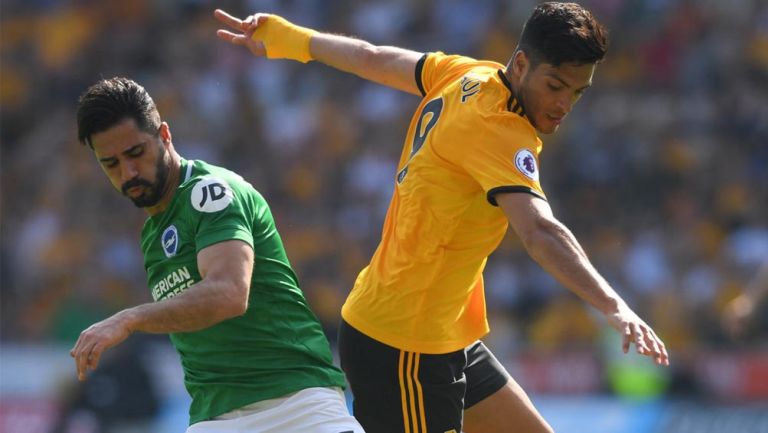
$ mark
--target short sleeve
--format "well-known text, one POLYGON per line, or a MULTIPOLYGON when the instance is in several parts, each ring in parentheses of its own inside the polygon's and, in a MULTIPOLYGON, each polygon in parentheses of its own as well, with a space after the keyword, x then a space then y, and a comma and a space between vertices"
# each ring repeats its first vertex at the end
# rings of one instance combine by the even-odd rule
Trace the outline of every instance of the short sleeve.
POLYGON ((432 88, 445 77, 462 75, 468 69, 478 61, 468 57, 457 55, 447 55, 441 52, 425 53, 416 65, 416 79, 417 85, 423 96, 429 93, 432 88))
POLYGON ((477 135, 476 140, 469 145, 458 147, 452 150, 452 159, 480 184, 486 194, 488 202, 494 206, 498 205, 495 198, 496 194, 506 192, 522 192, 531 194, 543 199, 547 199, 539 183, 539 167, 538 156, 541 149, 540 142, 535 138, 515 129, 506 128, 496 125, 486 125, 485 132, 477 135))
POLYGON ((196 221, 195 242, 197 252, 211 245, 228 240, 240 240, 254 247, 251 218, 247 217, 252 212, 250 203, 244 197, 233 190, 227 181, 214 177, 206 177, 198 181, 192 188, 190 198, 191 214, 196 221))

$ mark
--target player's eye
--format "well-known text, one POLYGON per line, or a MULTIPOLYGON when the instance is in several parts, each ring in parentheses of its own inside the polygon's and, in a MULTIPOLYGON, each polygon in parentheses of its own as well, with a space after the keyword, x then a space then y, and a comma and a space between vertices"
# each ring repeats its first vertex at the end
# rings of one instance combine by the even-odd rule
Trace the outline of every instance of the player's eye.
POLYGON ((553 91, 558 91, 562 89, 562 86, 558 86, 551 83, 548 83, 548 88, 553 91))
POLYGON ((142 147, 133 147, 128 153, 129 156, 134 157, 138 157, 142 155, 144 151, 142 147))
POLYGON ((118 161, 116 160, 110 160, 106 161, 103 161, 102 163, 105 168, 110 168, 108 169, 114 168, 118 165, 118 161))

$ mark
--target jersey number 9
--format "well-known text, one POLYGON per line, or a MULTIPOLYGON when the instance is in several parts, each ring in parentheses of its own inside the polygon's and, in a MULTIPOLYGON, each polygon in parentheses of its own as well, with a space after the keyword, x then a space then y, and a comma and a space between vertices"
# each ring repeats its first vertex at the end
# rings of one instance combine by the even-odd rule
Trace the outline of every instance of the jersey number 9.
MULTIPOLYGON (((443 108, 443 98, 439 97, 428 102, 423 108, 415 129, 411 153, 409 157, 409 162, 422 147, 429 133, 436 124, 443 108)), ((397 181, 399 185, 406 177, 408 171, 408 164, 397 174, 397 181)))

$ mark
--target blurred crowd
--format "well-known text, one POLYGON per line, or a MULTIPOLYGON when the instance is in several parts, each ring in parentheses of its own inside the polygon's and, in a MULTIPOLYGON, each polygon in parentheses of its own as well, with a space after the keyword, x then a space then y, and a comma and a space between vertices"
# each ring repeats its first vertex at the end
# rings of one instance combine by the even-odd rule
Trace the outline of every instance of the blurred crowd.
MULTIPOLYGON (((182 156, 221 165, 240 173, 267 197, 306 296, 333 340, 341 303, 375 248, 393 186, 395 166, 417 98, 334 71, 322 65, 260 60, 217 39, 213 9, 219 7, 241 17, 258 10, 278 13, 301 25, 422 51, 444 51, 507 63, 523 23, 537 2, 529 0, 278 0, 203 1, 3 0, 0 22, 0 119, 2 203, 0 246, 2 299, 0 315, 0 336, 4 342, 73 342, 84 327, 127 305, 150 301, 138 241, 145 214, 112 189, 89 150, 76 142, 75 110, 78 96, 97 79, 121 75, 140 81, 153 96, 182 156)), ((543 137, 542 184, 556 215, 575 232, 599 270, 658 332, 674 354, 694 348, 741 344, 767 344, 765 313, 739 341, 725 334, 719 318, 726 303, 740 293, 768 257, 768 4, 759 0, 593 0, 583 1, 610 30, 611 44, 607 59, 597 70, 594 83, 556 135, 543 137)), ((530 260, 512 233, 490 259, 485 274, 493 344, 500 352, 575 346, 592 348, 605 322, 530 260)))

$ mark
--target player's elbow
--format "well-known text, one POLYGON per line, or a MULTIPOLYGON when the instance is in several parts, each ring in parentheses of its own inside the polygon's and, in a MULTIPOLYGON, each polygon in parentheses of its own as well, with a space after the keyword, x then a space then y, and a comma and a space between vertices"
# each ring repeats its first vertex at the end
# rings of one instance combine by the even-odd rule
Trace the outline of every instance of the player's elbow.
POLYGON ((249 284, 246 282, 230 282, 224 291, 226 293, 222 297, 222 301, 220 307, 220 311, 224 319, 237 317, 245 314, 248 308, 249 299, 249 284))
POLYGON ((381 58, 381 52, 380 47, 377 46, 364 41, 360 41, 358 53, 359 53, 359 61, 360 75, 366 78, 368 73, 369 74, 379 69, 378 64, 381 58))

